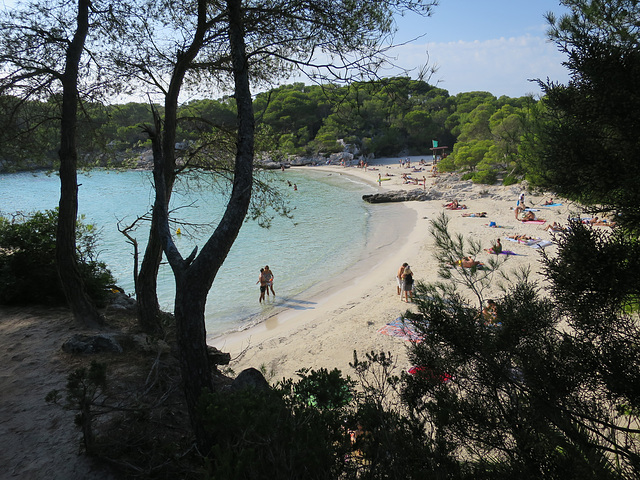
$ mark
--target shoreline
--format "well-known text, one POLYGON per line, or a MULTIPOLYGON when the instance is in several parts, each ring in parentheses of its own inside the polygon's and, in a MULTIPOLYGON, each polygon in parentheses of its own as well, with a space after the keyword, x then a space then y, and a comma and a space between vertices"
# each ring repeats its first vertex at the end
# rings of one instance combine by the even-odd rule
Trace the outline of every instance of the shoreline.
MULTIPOLYGON (((377 270, 384 261, 377 257, 391 255, 402 235, 409 235, 415 226, 417 218, 415 211, 403 203, 373 205, 378 212, 371 212, 371 229, 367 236, 367 240, 357 260, 334 278, 326 280, 304 292, 305 298, 295 298, 306 306, 296 307, 280 307, 257 323, 241 330, 218 335, 208 336, 207 343, 224 351, 232 350, 232 358, 253 343, 251 339, 257 339, 261 342, 272 333, 276 335, 285 335, 311 318, 326 312, 327 304, 331 307, 334 303, 349 304, 348 293, 370 274, 372 270, 377 270), (388 231, 387 225, 391 225, 397 229, 388 231), (385 225, 374 223, 384 221, 385 225), (399 229, 398 234, 393 233, 399 229)), ((331 175, 346 175, 377 188, 377 183, 372 179, 351 171, 356 167, 322 166, 302 166, 291 168, 326 172, 331 175)))
MULTIPOLYGON (((552 235, 539 224, 523 224, 516 220, 513 209, 521 191, 521 185, 501 186, 474 185, 445 174, 434 178, 429 171, 415 175, 427 177, 426 190, 436 189, 439 196, 433 200, 404 202, 397 204, 375 204, 374 208, 389 208, 389 212, 405 209, 409 216, 401 217, 402 230, 397 239, 385 246, 385 225, 381 226, 382 236, 371 239, 371 244, 363 247, 364 260, 359 269, 349 270, 339 277, 320 295, 306 300, 315 302, 311 308, 284 311, 247 330, 211 340, 209 344, 231 354, 230 368, 237 373, 248 367, 261 369, 269 381, 295 377, 295 372, 302 368, 338 368, 348 376, 354 350, 361 355, 373 351, 391 352, 400 370, 410 367, 406 354, 406 341, 377 333, 378 329, 400 316, 408 309, 415 311, 415 304, 401 302, 397 294, 395 275, 399 265, 407 261, 414 272, 414 279, 427 283, 438 281, 436 261, 431 253, 430 222, 444 211, 449 218, 449 230, 455 234, 460 233, 481 243, 487 249, 496 239, 515 234, 524 234, 551 241, 552 235), (443 204, 455 198, 467 205, 468 209, 461 211, 444 210, 443 204), (487 218, 462 217, 463 213, 487 212, 487 218), (486 225, 492 221, 505 228, 490 228, 486 225)), ((374 160, 376 170, 336 166, 297 167, 317 169, 335 174, 350 175, 373 184, 381 191, 410 190, 424 187, 402 183, 401 174, 410 172, 399 167, 398 158, 374 160), (390 180, 377 185, 378 173, 391 174, 390 180)), ((524 266, 531 266, 533 280, 545 281, 539 273, 538 251, 522 244, 503 241, 504 248, 517 254, 508 257, 503 270, 508 272, 524 266)), ((540 208, 538 214, 548 222, 564 222, 572 205, 564 205, 556 208, 540 208)), ((539 206, 548 196, 534 195, 527 198, 527 204, 539 206)), ((484 262, 489 254, 480 254, 477 259, 484 262)), ((499 294, 498 286, 487 295, 499 294)), ((552 251, 556 247, 552 245, 546 249, 552 251)))

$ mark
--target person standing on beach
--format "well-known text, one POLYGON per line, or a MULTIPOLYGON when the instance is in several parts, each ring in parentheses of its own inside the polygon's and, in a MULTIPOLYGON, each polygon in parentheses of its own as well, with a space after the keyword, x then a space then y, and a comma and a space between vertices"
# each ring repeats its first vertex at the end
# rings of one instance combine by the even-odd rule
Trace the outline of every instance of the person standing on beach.
POLYGON ((397 280, 397 294, 401 296, 402 296, 403 286, 403 274, 404 268, 409 265, 405 262, 400 266, 396 276, 397 280))
POLYGON ((381 180, 381 175, 379 172, 378 177, 378 182, 379 186, 381 186, 382 178, 381 180))
POLYGON ((261 303, 264 299, 265 301, 265 293, 267 289, 267 282, 264 275, 264 270, 265 269, 261 268, 258 282, 255 283, 260 284, 260 292, 259 303, 261 303))
MULTIPOLYGON (((412 300, 413 279, 413 273, 408 264, 404 268, 402 276, 403 286, 402 290, 406 301, 408 304, 411 298, 412 300)), ((401 299, 402 301, 402 294, 401 299)))
POLYGON ((269 294, 269 288, 274 297, 276 296, 273 288, 273 284, 274 276, 272 271, 270 270, 268 265, 265 265, 263 275, 266 281, 267 287, 266 291, 267 297, 269 294))

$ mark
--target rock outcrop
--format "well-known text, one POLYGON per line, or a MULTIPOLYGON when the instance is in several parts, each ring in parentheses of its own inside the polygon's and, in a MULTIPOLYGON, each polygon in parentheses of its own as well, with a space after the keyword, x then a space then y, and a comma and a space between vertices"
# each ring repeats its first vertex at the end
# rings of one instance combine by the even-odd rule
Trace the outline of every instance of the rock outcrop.
POLYGON ((415 189, 416 190, 404 190, 390 191, 367 195, 363 195, 362 198, 366 203, 386 203, 412 201, 427 201, 441 198, 441 193, 434 190, 427 190, 427 191, 415 189))
POLYGON ((67 353, 78 354, 91 354, 107 352, 111 352, 122 353, 123 350, 115 335, 109 334, 90 335, 76 334, 62 344, 62 350, 67 353))

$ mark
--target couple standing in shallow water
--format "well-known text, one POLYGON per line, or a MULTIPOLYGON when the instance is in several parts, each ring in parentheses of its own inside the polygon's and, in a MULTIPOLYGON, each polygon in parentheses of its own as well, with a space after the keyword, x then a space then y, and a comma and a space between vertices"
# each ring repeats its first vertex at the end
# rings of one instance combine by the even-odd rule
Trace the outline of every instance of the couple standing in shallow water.
POLYGON ((268 265, 260 269, 260 274, 258 282, 256 282, 260 284, 260 293, 259 302, 265 301, 265 292, 268 297, 270 289, 275 298, 275 293, 273 287, 273 282, 274 276, 268 265))
POLYGON ((405 261, 401 266, 398 271, 397 276, 397 280, 398 284, 397 289, 398 295, 400 295, 402 300, 406 301, 408 304, 410 297, 412 300, 413 280, 413 273, 409 265, 405 261))

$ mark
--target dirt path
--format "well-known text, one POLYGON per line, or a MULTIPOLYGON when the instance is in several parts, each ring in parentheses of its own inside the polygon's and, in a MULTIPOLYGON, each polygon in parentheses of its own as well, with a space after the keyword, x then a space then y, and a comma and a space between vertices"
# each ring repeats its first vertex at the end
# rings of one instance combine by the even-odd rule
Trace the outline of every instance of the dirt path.
POLYGON ((69 311, 60 309, 11 308, 1 307, 0 312, 0 432, 0 464, 2 468, 1 478, 16 479, 82 479, 86 480, 115 478, 93 464, 91 460, 80 452, 81 435, 74 425, 74 412, 66 411, 59 406, 48 404, 44 398, 53 389, 64 389, 67 376, 72 367, 61 348, 62 343, 73 334, 83 332, 74 323, 69 311))

